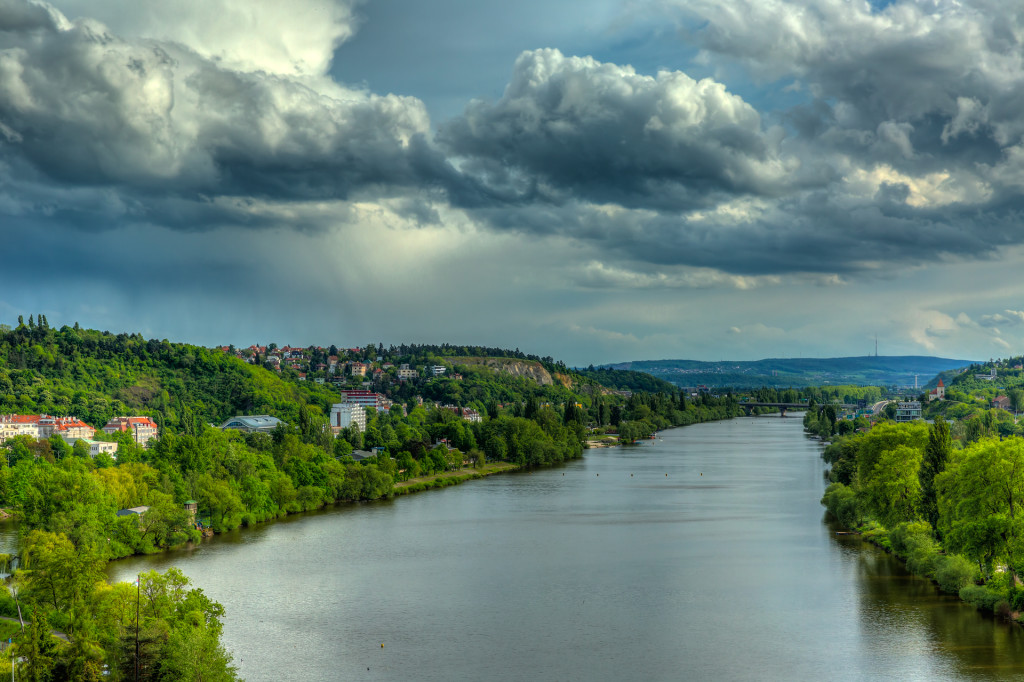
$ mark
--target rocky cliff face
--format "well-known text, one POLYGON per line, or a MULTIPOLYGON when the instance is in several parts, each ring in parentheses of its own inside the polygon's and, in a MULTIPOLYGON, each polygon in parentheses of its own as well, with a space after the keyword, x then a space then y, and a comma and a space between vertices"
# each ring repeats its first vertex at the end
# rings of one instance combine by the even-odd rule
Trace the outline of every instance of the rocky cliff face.
POLYGON ((511 358, 458 358, 452 360, 457 364, 484 366, 516 376, 521 376, 529 378, 544 386, 553 384, 554 380, 551 374, 538 362, 511 358))

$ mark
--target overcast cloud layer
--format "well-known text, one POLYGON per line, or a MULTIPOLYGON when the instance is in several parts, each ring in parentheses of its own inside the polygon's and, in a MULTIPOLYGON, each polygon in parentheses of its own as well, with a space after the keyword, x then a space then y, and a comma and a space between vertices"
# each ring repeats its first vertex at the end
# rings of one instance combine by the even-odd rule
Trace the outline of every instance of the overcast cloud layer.
POLYGON ((162 3, 0 0, 0 230, 8 247, 0 274, 0 323, 38 311, 52 320, 204 343, 338 343, 423 341, 504 345, 580 363, 663 357, 721 358, 866 354, 878 333, 881 352, 979 358, 1024 353, 1021 198, 1024 185, 1024 9, 990 0, 901 0, 882 7, 849 0, 695 0, 601 3, 588 15, 576 2, 526 3, 514 18, 506 5, 473 4, 481 23, 469 28, 459 0, 437 3, 435 20, 418 33, 387 18, 417 11, 413 0, 269 2, 174 0, 162 3), (406 70, 432 74, 413 83, 399 77, 406 70), (373 48, 358 37, 373 26, 373 48))

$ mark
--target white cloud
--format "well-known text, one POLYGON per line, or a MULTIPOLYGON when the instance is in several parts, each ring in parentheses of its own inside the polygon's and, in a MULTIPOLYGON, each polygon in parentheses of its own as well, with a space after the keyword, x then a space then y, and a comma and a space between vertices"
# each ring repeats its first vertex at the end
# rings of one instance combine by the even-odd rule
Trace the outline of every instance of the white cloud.
POLYGON ((336 47, 354 34, 356 27, 352 2, 344 0, 289 0, 285 2, 253 0, 162 0, 158 2, 130 0, 54 0, 53 4, 71 18, 86 17, 99 19, 116 33, 127 38, 148 38, 163 42, 177 42, 228 69, 294 76, 312 76, 326 73, 336 47))
POLYGON ((600 289, 698 289, 716 287, 741 290, 747 290, 780 284, 781 279, 776 276, 753 277, 732 275, 717 270, 706 268, 671 268, 671 272, 655 270, 650 266, 643 266, 644 270, 633 270, 597 261, 592 261, 574 271, 572 279, 580 287, 600 289))
POLYGON ((858 168, 851 170, 844 182, 851 192, 866 197, 874 197, 884 185, 906 187, 905 204, 917 208, 941 207, 956 203, 980 204, 988 201, 992 195, 992 189, 988 184, 969 175, 952 176, 948 171, 933 172, 914 177, 896 170, 888 164, 882 164, 870 169, 858 168))
POLYGON ((1024 312, 1007 309, 1004 314, 1000 313, 989 314, 983 315, 978 318, 978 324, 983 327, 992 328, 996 328, 1000 326, 1016 326, 1024 322, 1024 312))

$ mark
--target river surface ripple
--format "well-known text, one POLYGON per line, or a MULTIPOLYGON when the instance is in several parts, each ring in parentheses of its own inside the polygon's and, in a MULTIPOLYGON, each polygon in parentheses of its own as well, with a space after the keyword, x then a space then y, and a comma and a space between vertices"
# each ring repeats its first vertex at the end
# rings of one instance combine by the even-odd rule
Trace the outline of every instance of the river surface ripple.
POLYGON ((177 566, 226 608, 224 640, 246 680, 870 680, 1001 679, 1024 676, 1023 629, 995 622, 906 572, 892 558, 856 538, 839 537, 823 522, 821 446, 803 436, 799 419, 774 416, 705 424, 667 431, 636 447, 590 450, 582 460, 552 469, 499 476, 383 502, 339 507, 221 536, 194 549, 112 563, 111 578, 129 581, 140 571, 177 566))

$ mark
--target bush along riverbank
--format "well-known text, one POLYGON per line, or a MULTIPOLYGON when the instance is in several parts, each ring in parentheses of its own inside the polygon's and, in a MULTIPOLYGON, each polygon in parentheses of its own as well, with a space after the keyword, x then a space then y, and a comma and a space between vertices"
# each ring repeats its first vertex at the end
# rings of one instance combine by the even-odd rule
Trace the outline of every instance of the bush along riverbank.
POLYGON ((1024 612, 1024 583, 1020 580, 1024 564, 1024 440, 1016 436, 1004 439, 990 438, 963 443, 952 440, 948 424, 940 418, 931 426, 921 422, 902 424, 882 421, 869 431, 838 439, 825 449, 822 457, 832 465, 829 474, 831 481, 821 501, 835 521, 904 560, 909 571, 932 580, 945 592, 955 594, 980 610, 1019 623, 1024 612))

